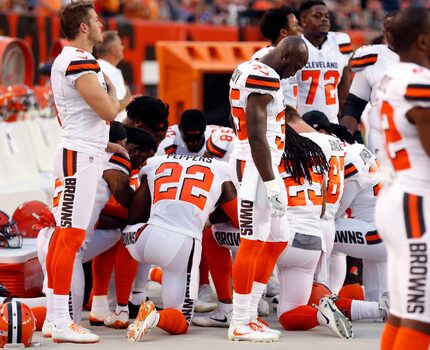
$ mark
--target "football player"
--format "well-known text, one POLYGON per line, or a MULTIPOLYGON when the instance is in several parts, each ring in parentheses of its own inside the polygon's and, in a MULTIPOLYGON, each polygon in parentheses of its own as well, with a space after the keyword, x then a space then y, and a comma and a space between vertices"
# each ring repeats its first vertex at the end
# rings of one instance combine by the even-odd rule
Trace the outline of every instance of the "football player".
POLYGON ((298 88, 298 111, 300 115, 313 110, 318 110, 325 113, 331 122, 338 123, 338 116, 343 107, 345 101, 349 90, 350 80, 348 62, 352 52, 352 48, 349 35, 345 33, 329 32, 330 24, 329 13, 326 5, 323 1, 315 0, 303 2, 300 8, 300 23, 303 29, 303 33, 302 37, 308 47, 309 53, 309 60, 303 69, 299 71, 297 78, 298 88))
POLYGON ((430 166, 430 17, 427 9, 418 7, 403 10, 394 17, 390 28, 395 46, 401 61, 387 70, 378 88, 377 97, 384 135, 385 147, 395 173, 394 181, 381 189, 376 206, 376 226, 387 248, 388 287, 391 301, 390 312, 382 337, 381 349, 406 349, 411 348, 419 350, 429 349, 430 343, 430 271, 429 266, 430 226, 430 184, 428 175, 430 166))
POLYGON ((54 99, 61 127, 62 141, 55 155, 54 166, 56 175, 64 185, 59 204, 60 219, 58 223, 58 233, 54 235, 50 245, 46 262, 48 275, 48 293, 52 296, 54 311, 52 337, 54 341, 61 342, 91 343, 99 340, 98 336, 73 323, 68 312, 69 294, 75 257, 85 239, 86 231, 95 201, 97 184, 101 176, 102 159, 108 144, 109 122, 114 120, 119 111, 119 103, 116 97, 116 91, 110 80, 102 73, 97 62, 91 53, 95 45, 102 41, 102 25, 91 3, 84 1, 77 1, 65 6, 60 13, 61 27, 69 43, 54 61, 51 73, 51 82, 54 99))
POLYGON ((201 251, 202 230, 207 217, 217 203, 233 214, 232 219, 237 222, 237 210, 236 192, 228 174, 227 164, 210 158, 172 154, 150 158, 140 172, 141 184, 134 198, 129 215, 129 225, 123 230, 123 241, 133 258, 142 263, 157 265, 163 269, 162 282, 162 297, 164 310, 157 312, 152 301, 142 303, 135 321, 128 329, 127 340, 134 342, 140 340, 148 329, 158 327, 172 334, 181 334, 186 333, 193 314, 194 302, 197 298, 198 270, 201 251), (159 249, 161 243, 164 249, 159 249))
POLYGON ((372 153, 377 154, 378 151, 383 150, 383 143, 381 135, 379 116, 377 109, 376 96, 376 89, 385 71, 391 66, 400 61, 394 47, 389 25, 395 13, 390 13, 386 18, 384 22, 384 29, 383 33, 387 44, 373 45, 367 45, 357 49, 352 58, 351 63, 351 69, 355 73, 344 108, 343 115, 340 120, 340 124, 345 126, 353 135, 357 130, 367 103, 370 103, 370 108, 368 118, 369 129, 367 133, 367 146, 372 153))
POLYGON ((278 341, 280 332, 271 329, 258 319, 257 307, 279 255, 287 244, 289 233, 288 223, 284 215, 286 207, 286 195, 284 186, 278 170, 284 146, 285 131, 283 92, 279 80, 292 76, 307 63, 308 55, 307 49, 302 39, 295 37, 289 37, 283 39, 273 50, 258 61, 247 61, 238 66, 234 72, 230 81, 230 95, 231 111, 237 135, 235 146, 229 162, 230 173, 237 189, 240 217, 241 243, 233 267, 233 283, 234 287, 232 320, 228 332, 228 339, 263 342, 278 341))

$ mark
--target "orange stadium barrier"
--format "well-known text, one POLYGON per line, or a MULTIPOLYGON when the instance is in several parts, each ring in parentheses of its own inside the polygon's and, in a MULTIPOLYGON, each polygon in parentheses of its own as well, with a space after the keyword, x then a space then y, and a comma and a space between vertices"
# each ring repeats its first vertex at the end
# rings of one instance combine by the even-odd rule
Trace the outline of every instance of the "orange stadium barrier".
MULTIPOLYGON (((187 40, 194 41, 258 41, 262 39, 257 26, 250 25, 241 27, 192 24, 185 24, 173 22, 158 22, 135 19, 109 19, 105 21, 105 30, 114 29, 118 31, 124 42, 125 48, 125 59, 119 66, 123 71, 126 82, 130 85, 134 93, 144 93, 144 87, 142 81, 142 62, 146 60, 155 60, 155 52, 154 47, 158 41, 183 41, 187 40)), ((47 17, 41 15, 8 13, 0 13, 0 35, 23 39, 32 49, 34 60, 33 70, 35 70, 33 83, 41 82, 39 75, 35 68, 41 63, 51 58, 50 52, 52 47, 61 37, 59 16, 47 17)), ((375 32, 358 30, 349 32, 351 36, 354 48, 367 43, 374 37, 379 34, 375 32)))
POLYGON ((204 109, 209 123, 226 124, 229 116, 229 103, 228 96, 230 76, 237 65, 249 59, 253 53, 267 44, 263 42, 200 42, 196 43, 190 42, 158 42, 156 48, 157 57, 160 69, 159 96, 170 105, 170 124, 178 123, 179 116, 183 110, 193 108, 204 109))
POLYGON ((27 43, 20 39, 3 36, 0 36, 0 85, 6 86, 17 85, 32 85, 34 77, 34 69, 35 71, 33 53, 27 43))

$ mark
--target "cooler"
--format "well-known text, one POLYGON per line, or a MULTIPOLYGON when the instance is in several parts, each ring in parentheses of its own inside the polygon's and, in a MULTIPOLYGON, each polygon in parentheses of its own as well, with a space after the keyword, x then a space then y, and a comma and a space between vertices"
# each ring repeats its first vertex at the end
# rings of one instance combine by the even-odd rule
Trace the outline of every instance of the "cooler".
POLYGON ((36 239, 24 238, 23 241, 23 247, 19 249, 0 248, 0 283, 4 285, 12 294, 13 296, 22 297, 38 297, 42 295, 43 277, 43 273, 37 257, 36 243, 36 239))

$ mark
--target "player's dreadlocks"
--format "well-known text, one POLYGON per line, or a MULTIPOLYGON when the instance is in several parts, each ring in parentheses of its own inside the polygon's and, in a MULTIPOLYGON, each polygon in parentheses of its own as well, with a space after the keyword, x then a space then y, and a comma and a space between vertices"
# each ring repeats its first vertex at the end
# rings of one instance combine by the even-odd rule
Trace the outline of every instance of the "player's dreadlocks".
POLYGON ((300 183, 300 179, 304 178, 312 184, 312 181, 310 169, 314 168, 315 171, 319 173, 324 173, 328 171, 329 167, 325 155, 319 146, 311 140, 298 134, 298 133, 287 124, 286 123, 285 144, 284 151, 282 160, 285 166, 287 171, 292 177, 296 183, 300 183))

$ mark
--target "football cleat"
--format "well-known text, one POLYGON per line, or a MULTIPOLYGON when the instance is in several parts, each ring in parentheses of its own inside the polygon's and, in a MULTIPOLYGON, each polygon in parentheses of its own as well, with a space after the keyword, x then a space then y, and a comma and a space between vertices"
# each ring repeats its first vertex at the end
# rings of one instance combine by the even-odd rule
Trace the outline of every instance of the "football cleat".
POLYGON ((326 296, 321 298, 318 309, 317 316, 318 320, 320 324, 329 328, 338 336, 342 338, 349 339, 353 337, 353 330, 352 325, 348 318, 341 313, 331 298, 331 297, 326 296))
POLYGON ((231 318, 232 316, 232 312, 228 313, 226 313, 222 312, 217 309, 207 314, 200 316, 195 316, 193 319, 193 324, 198 326, 205 327, 213 327, 228 328, 230 325, 231 318))
POLYGON ((80 326, 72 322, 69 326, 61 330, 58 329, 54 326, 52 330, 52 338, 54 342, 59 343, 67 342, 76 343, 95 343, 99 341, 99 336, 80 326))
POLYGON ((249 324, 235 326, 231 324, 228 331, 228 339, 232 341, 241 341, 262 342, 275 342, 279 340, 279 336, 275 334, 266 332, 262 327, 252 322, 248 323, 249 324))
POLYGON ((260 317, 258 317, 252 321, 254 323, 261 327, 262 327, 263 330, 269 333, 274 334, 280 336, 281 334, 282 333, 278 330, 272 329, 268 323, 260 317))
POLYGON ((54 323, 46 319, 45 319, 41 330, 43 338, 51 338, 52 336, 52 332, 54 325, 54 323))
POLYGON ((104 325, 107 327, 118 329, 125 329, 128 327, 129 323, 129 316, 128 312, 124 311, 120 311, 118 315, 116 312, 112 312, 109 316, 104 319, 104 325))
POLYGON ((89 317, 89 322, 91 326, 101 326, 105 325, 104 322, 104 320, 111 316, 111 312, 109 310, 109 313, 101 313, 99 314, 95 312, 91 311, 89 317))
POLYGON ((141 304, 138 314, 135 320, 128 328, 126 337, 127 341, 132 342, 137 342, 141 340, 144 334, 149 332, 151 328, 155 327, 155 324, 157 312, 154 305, 151 301, 146 301, 141 304))

